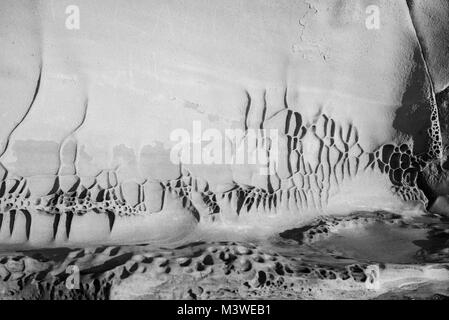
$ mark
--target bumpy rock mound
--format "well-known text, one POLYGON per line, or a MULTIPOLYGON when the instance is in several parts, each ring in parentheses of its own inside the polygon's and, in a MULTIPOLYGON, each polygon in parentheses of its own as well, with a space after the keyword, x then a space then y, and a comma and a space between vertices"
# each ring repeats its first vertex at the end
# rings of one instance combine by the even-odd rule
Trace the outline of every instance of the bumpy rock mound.
MULTIPOLYGON (((402 292, 415 292, 415 296, 427 298, 437 293, 447 294, 443 286, 449 282, 447 241, 449 229, 446 222, 426 221, 406 221, 395 215, 387 213, 356 214, 349 217, 320 219, 301 229, 286 231, 279 237, 264 243, 226 242, 197 242, 174 248, 155 248, 149 245, 133 246, 116 246, 70 250, 66 249, 54 249, 46 251, 28 251, 20 254, 4 255, 0 260, 0 291, 2 299, 206 299, 244 298, 313 299, 334 299, 341 298, 356 299, 392 296, 400 296, 402 292), (338 234, 342 230, 355 230, 356 235, 375 223, 412 230, 429 230, 427 245, 415 254, 418 265, 389 263, 388 259, 378 262, 363 258, 355 259, 350 257, 350 252, 341 247, 334 252, 329 246, 320 246, 319 242, 338 234)), ((395 243, 390 243, 389 249, 394 250, 395 243)), ((363 235, 357 241, 364 241, 363 235)))
POLYGON ((0 267, 2 280, 1 285, 4 298, 49 299, 106 299, 110 298, 183 299, 190 298, 194 299, 252 297, 279 298, 320 297, 330 289, 322 280, 327 279, 345 282, 345 291, 352 295, 352 289, 364 290, 366 278, 363 266, 353 265, 337 270, 329 270, 318 266, 308 267, 296 259, 289 259, 278 254, 261 251, 256 246, 232 243, 220 244, 196 244, 172 251, 149 251, 139 248, 113 247, 77 250, 69 253, 64 261, 57 263, 19 255, 2 258, 0 267), (69 275, 66 271, 72 264, 80 268, 81 283, 79 289, 68 290, 66 284, 69 275))

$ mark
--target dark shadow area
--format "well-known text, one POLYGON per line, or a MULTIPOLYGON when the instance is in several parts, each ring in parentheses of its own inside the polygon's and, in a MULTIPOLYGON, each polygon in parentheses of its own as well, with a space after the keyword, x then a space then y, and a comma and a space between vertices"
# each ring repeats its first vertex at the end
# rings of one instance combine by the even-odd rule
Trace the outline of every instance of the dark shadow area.
POLYGON ((77 249, 65 248, 60 247, 62 248, 42 249, 22 251, 21 253, 26 256, 30 257, 37 260, 41 262, 46 262, 51 261, 60 262, 65 260, 69 253, 77 249))
POLYGON ((409 76, 408 85, 401 101, 402 106, 397 110, 393 123, 393 127, 400 132, 412 137, 414 142, 414 154, 419 155, 425 153, 429 150, 431 138, 428 131, 431 126, 431 107, 430 102, 424 98, 429 97, 431 93, 427 92, 429 87, 426 73, 420 50, 417 48, 414 54, 415 68, 409 76))

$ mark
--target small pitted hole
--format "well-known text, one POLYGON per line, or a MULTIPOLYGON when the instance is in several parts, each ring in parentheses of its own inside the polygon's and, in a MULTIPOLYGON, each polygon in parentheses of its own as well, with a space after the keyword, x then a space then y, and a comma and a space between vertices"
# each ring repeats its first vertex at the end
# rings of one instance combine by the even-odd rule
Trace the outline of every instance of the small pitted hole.
POLYGON ((178 264, 182 267, 185 267, 189 265, 190 265, 190 264, 192 260, 189 258, 185 259, 184 259, 178 264))
POLYGON ((225 258, 225 254, 223 251, 221 253, 220 251, 219 258, 224 261, 227 260, 225 258))
POLYGON ((350 266, 350 270, 354 273, 363 273, 363 269, 360 266, 356 265, 352 265, 354 266, 350 266))
POLYGON ((350 278, 349 274, 345 271, 345 272, 340 273, 340 277, 342 280, 346 280, 350 278))
POLYGON ((187 292, 192 299, 195 300, 197 299, 197 295, 191 290, 193 289, 189 289, 188 292, 187 292))
POLYGON ((196 265, 196 270, 199 271, 203 271, 205 270, 205 266, 200 262, 199 261, 196 265))
POLYGON ((163 267, 168 266, 169 262, 169 261, 168 259, 164 259, 159 263, 159 267, 163 267))
POLYGON ((101 190, 98 194, 96 198, 96 201, 99 202, 103 202, 104 200, 104 198, 105 190, 101 190))
POLYGON ((154 259, 152 258, 154 257, 145 257, 142 261, 142 263, 148 264, 152 263, 154 259))
POLYGON ((277 262, 275 266, 275 270, 278 275, 283 275, 285 274, 283 266, 281 263, 277 262))
POLYGON ((101 284, 99 280, 100 279, 95 279, 93 282, 93 284, 95 292, 99 292, 101 288, 101 284))
POLYGON ((362 274, 361 274, 357 276, 354 277, 355 280, 361 282, 365 282, 367 278, 367 277, 364 273, 362 274))
POLYGON ((213 259, 211 255, 206 255, 203 260, 203 264, 206 265, 213 265, 214 263, 213 259))
POLYGON ((258 281, 260 286, 264 285, 267 279, 266 273, 263 271, 259 271, 258 274, 258 281))
POLYGON ((48 272, 46 271, 42 271, 38 273, 35 278, 37 281, 41 281, 42 280, 46 277, 48 272))
POLYGON ((128 278, 130 275, 130 273, 125 269, 124 268, 120 277, 120 279, 123 279, 121 280, 128 278))
POLYGON ((449 171, 449 159, 447 159, 447 160, 443 162, 442 167, 443 169, 447 171, 448 169, 449 171))
POLYGON ((138 268, 138 263, 134 263, 129 270, 130 274, 131 273, 135 272, 138 268))
POLYGON ((114 256, 119 252, 120 248, 121 247, 116 247, 110 250, 110 254, 108 255, 113 256, 114 256))
POLYGON ((94 253, 97 254, 104 252, 106 249, 106 247, 100 247, 96 249, 95 249, 94 253))

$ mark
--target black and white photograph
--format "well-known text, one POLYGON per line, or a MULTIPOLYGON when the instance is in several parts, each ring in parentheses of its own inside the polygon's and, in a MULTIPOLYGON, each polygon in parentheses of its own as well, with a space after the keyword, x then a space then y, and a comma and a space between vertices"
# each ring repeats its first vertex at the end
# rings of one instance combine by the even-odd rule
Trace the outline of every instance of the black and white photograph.
POLYGON ((0 0, 0 300, 170 300, 176 304, 165 307, 167 314, 202 319, 228 315, 271 316, 277 312, 274 303, 280 300, 293 303, 305 300, 444 300, 449 297, 449 0, 0 0))

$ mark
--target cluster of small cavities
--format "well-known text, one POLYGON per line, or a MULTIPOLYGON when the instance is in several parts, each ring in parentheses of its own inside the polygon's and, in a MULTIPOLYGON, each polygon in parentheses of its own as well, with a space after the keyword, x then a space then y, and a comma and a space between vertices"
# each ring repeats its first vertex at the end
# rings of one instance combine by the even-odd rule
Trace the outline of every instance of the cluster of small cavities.
MULTIPOLYGON (((30 213, 31 209, 40 213, 52 216, 54 217, 53 231, 55 237, 62 214, 66 215, 66 234, 68 238, 70 233, 71 223, 74 215, 81 216, 89 212, 94 212, 98 214, 106 214, 109 220, 110 231, 112 230, 116 216, 126 216, 144 214, 149 213, 144 202, 143 188, 140 184, 135 184, 138 191, 135 203, 126 200, 123 195, 122 186, 117 186, 104 189, 97 183, 93 186, 89 188, 82 186, 79 179, 69 191, 63 191, 60 186, 58 177, 55 180, 54 186, 48 195, 40 197, 33 197, 28 186, 26 177, 21 179, 8 179, 0 182, 0 229, 2 228, 3 214, 10 214, 10 219, 9 226, 11 235, 15 224, 15 218, 17 214, 24 214, 26 221, 26 233, 29 238, 32 216, 30 213)), ((181 178, 174 181, 169 181, 165 185, 160 184, 162 190, 161 197, 162 199, 166 192, 171 192, 176 198, 180 200, 185 207, 189 207, 194 210, 189 199, 189 192, 190 184, 188 184, 181 178)))
POLYGON ((427 199, 423 192, 419 188, 417 182, 418 175, 423 169, 425 165, 423 160, 413 155, 409 145, 405 144, 398 146, 388 144, 381 147, 375 154, 377 160, 377 164, 381 172, 389 175, 393 191, 399 195, 404 201, 419 201, 426 205, 427 205, 427 199))
POLYGON ((148 287, 147 297, 158 298, 170 298, 175 294, 176 298, 203 299, 214 297, 236 297, 242 295, 249 297, 260 297, 274 295, 280 295, 284 297, 302 297, 313 294, 310 290, 321 280, 351 281, 363 285, 367 280, 364 266, 356 264, 347 265, 336 269, 328 266, 310 265, 295 259, 282 256, 276 253, 262 251, 256 245, 248 244, 223 242, 214 244, 200 243, 182 247, 169 251, 149 252, 143 247, 136 247, 130 251, 130 247, 101 247, 94 249, 87 248, 72 251, 59 262, 50 260, 40 255, 30 256, 19 254, 0 258, 0 285, 4 298, 45 299, 108 299, 114 292, 114 288, 134 275, 150 276, 163 281, 156 281, 153 287, 148 287), (67 270, 71 265, 79 268, 80 282, 77 288, 67 288, 67 280, 70 274, 67 270), (227 279, 216 284, 213 279, 227 279))
POLYGON ((431 127, 429 129, 429 133, 431 140, 431 144, 430 148, 428 152, 430 157, 433 159, 441 159, 442 155, 443 155, 442 150, 443 143, 442 142, 441 130, 439 118, 439 113, 436 101, 432 99, 431 123, 431 127))

